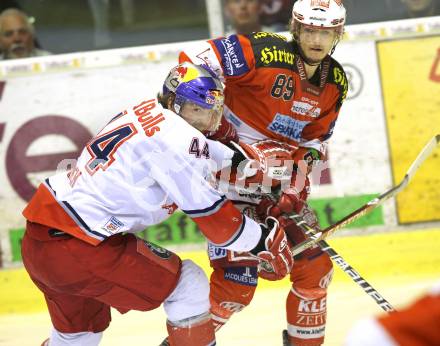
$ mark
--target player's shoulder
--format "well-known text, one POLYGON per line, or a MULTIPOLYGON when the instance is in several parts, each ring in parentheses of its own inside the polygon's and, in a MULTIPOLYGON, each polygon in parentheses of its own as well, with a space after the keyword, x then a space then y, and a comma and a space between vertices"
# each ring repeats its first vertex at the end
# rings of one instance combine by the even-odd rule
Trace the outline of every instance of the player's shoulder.
POLYGON ((253 45, 260 45, 277 44, 281 45, 286 44, 287 46, 288 42, 288 41, 287 37, 281 34, 269 32, 262 31, 258 32, 254 32, 250 34, 246 35, 245 35, 253 45))
POLYGON ((294 65, 295 55, 294 48, 291 41, 289 41, 284 35, 268 32, 255 32, 247 36, 250 42, 255 60, 256 67, 270 67, 291 69, 294 65))
POLYGON ((348 91, 348 83, 347 76, 345 72, 343 67, 337 60, 330 56, 327 61, 329 65, 328 71, 329 75, 327 81, 327 83, 336 85, 342 99, 345 99, 348 91))
POLYGON ((334 58, 330 56, 328 57, 329 71, 329 76, 328 80, 330 83, 339 84, 343 81, 346 82, 347 78, 345 71, 342 65, 334 58))

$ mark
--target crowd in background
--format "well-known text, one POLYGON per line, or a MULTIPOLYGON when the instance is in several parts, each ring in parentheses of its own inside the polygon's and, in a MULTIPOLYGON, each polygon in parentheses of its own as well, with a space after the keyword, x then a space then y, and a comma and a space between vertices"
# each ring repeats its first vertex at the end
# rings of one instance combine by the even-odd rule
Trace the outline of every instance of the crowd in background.
MULTIPOLYGON (((204 39, 209 37, 209 27, 205 0, 172 0, 153 3, 139 0, 80 0, 67 3, 54 0, 33 1, 29 0, 3 0, 0 4, 0 60, 33 56, 71 52, 146 45, 151 44, 204 39)), ((270 31, 275 32, 286 31, 294 0, 223 0, 224 35, 234 33, 249 33, 255 31, 270 31)), ((440 0, 344 0, 344 4, 349 14, 347 24, 358 24, 410 18, 440 15, 440 0)))

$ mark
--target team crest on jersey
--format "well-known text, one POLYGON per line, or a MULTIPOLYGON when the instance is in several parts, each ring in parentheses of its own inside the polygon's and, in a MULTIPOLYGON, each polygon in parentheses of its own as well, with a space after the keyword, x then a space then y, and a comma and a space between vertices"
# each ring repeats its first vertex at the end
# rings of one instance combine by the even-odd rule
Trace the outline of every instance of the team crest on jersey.
POLYGON ((290 116, 277 113, 267 128, 267 129, 275 134, 280 135, 289 139, 296 141, 300 141, 302 137, 302 132, 306 125, 310 123, 310 121, 302 121, 295 119, 291 118, 290 116))
POLYGON ((111 234, 115 234, 119 232, 122 228, 124 225, 124 223, 120 221, 120 220, 113 216, 102 226, 102 229, 106 231, 111 234))
POLYGON ((176 209, 177 209, 177 205, 174 203, 170 203, 172 204, 164 204, 160 207, 163 207, 161 208, 167 210, 167 212, 169 215, 173 214, 176 209))

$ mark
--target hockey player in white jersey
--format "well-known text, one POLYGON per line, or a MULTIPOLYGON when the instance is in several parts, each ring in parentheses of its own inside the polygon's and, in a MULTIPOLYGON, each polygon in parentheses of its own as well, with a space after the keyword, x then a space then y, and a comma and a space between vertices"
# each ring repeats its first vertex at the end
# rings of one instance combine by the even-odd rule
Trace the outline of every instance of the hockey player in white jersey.
POLYGON ((161 98, 151 97, 125 110, 112 119, 84 148, 74 169, 51 176, 43 182, 23 212, 27 225, 22 245, 23 262, 32 280, 44 294, 54 328, 46 345, 97 345, 111 320, 110 306, 123 313, 132 310, 148 311, 164 305, 170 344, 184 346, 215 345, 215 335, 209 313, 209 283, 201 268, 189 260, 182 261, 176 254, 136 237, 132 234, 164 220, 178 207, 193 219, 210 242, 226 249, 249 252, 256 257, 269 262, 276 270, 285 275, 289 272, 293 261, 283 230, 276 221, 268 219, 266 224, 259 224, 243 215, 210 184, 209 177, 224 163, 237 162, 237 153, 219 143, 206 139, 202 132, 215 130, 219 126, 223 104, 223 90, 220 82, 205 68, 185 63, 172 69, 165 81, 161 98))

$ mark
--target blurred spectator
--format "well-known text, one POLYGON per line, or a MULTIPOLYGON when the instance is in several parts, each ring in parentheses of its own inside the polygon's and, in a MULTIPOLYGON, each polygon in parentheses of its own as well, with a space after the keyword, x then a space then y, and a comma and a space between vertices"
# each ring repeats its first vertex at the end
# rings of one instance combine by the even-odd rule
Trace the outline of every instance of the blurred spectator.
POLYGON ((409 18, 423 17, 440 15, 440 0, 400 0, 404 5, 406 12, 406 17, 409 18))
POLYGON ((29 18, 25 13, 20 10, 13 8, 9 8, 0 13, 0 52, 1 50, 0 60, 12 59, 39 56, 49 55, 50 53, 41 49, 35 48, 34 39, 35 32, 34 27, 29 18))
POLYGON ((277 32, 284 31, 288 31, 288 25, 291 15, 294 0, 261 0, 261 9, 260 18, 261 24, 270 28, 270 31, 277 32))
POLYGON ((91 11, 93 16, 94 24, 94 39, 95 47, 100 48, 109 46, 111 42, 111 38, 109 30, 109 0, 88 0, 91 11))
POLYGON ((402 19, 402 14, 398 14, 398 10, 401 0, 367 0, 369 1, 361 0, 344 0, 343 2, 347 12, 347 24, 360 24, 387 21, 397 19, 396 16, 400 15, 402 19), (396 1, 400 2, 396 5, 396 1))
POLYGON ((420 17, 433 16, 440 15, 440 0, 367 0, 344 0, 344 6, 346 7, 348 15, 347 18, 347 24, 358 24, 376 22, 395 20, 420 17))
POLYGON ((253 32, 262 31, 268 31, 268 28, 263 27, 260 21, 261 4, 261 0, 225 0, 224 11, 226 17, 232 26, 226 30, 228 35, 233 33, 242 34, 248 34, 253 32))

